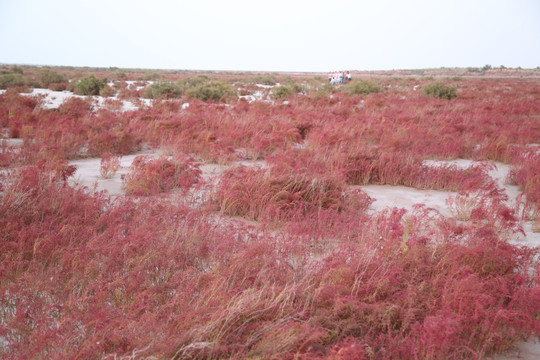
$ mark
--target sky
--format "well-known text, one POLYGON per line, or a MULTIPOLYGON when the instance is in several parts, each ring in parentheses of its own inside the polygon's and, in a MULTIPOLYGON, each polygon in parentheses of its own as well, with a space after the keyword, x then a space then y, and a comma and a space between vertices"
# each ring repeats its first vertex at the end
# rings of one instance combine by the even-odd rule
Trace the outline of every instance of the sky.
POLYGON ((164 69, 254 71, 306 71, 418 69, 448 67, 481 67, 485 65, 530 68, 540 67, 540 0, 534 0, 356 0, 297 1, 292 0, 79 0, 0 0, 0 63, 19 64, 164 69))

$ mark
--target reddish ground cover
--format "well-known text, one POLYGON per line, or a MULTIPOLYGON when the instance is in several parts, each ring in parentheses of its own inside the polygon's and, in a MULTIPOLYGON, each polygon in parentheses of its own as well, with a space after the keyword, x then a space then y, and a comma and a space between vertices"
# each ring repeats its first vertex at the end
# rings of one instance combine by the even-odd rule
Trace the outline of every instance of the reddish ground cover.
POLYGON ((539 249, 509 243, 521 230, 520 218, 524 204, 530 217, 538 216, 540 125, 540 81, 533 79, 475 79, 445 80, 458 87, 458 97, 450 101, 423 97, 419 90, 429 79, 384 79, 382 93, 350 96, 339 90, 324 96, 313 91, 289 97, 287 101, 207 103, 192 99, 154 101, 151 106, 124 112, 107 109, 95 110, 88 101, 73 98, 57 109, 42 109, 38 101, 10 90, 0 96, 0 124, 10 136, 23 138, 22 148, 3 146, 0 156, 0 302, 0 356, 7 358, 142 358, 397 359, 481 359, 534 335, 540 335, 540 284, 539 249), (455 191, 473 200, 465 217, 445 217, 421 205, 411 212, 396 208, 369 213, 371 199, 357 185, 369 184, 403 185, 417 188, 455 191), (74 170, 68 159, 132 154, 145 146, 166 149, 171 156, 138 158, 126 178, 126 196, 115 197, 68 184, 67 180, 74 170), (509 179, 523 188, 523 202, 514 206, 489 175, 489 163, 465 169, 450 165, 428 166, 424 160, 457 158, 499 161, 514 164, 509 179), (214 183, 201 179, 201 163, 231 164, 239 160, 266 160, 263 167, 230 166, 214 183), (209 193, 198 209, 183 200, 195 184, 209 193))

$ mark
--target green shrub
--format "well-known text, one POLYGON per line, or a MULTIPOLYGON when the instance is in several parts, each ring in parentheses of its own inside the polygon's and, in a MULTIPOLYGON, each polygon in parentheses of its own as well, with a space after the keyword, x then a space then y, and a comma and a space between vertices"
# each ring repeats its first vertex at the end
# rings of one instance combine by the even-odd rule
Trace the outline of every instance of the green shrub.
POLYGON ((455 87, 447 85, 440 81, 436 81, 427 85, 423 87, 422 91, 422 95, 429 97, 431 97, 450 100, 457 97, 457 91, 455 87))
POLYGON ((366 95, 372 93, 377 93, 382 91, 382 87, 381 85, 370 80, 358 79, 360 80, 355 80, 346 85, 345 86, 345 91, 350 95, 366 95))
POLYGON ((10 68, 10 72, 15 73, 13 74, 18 74, 23 75, 23 69, 19 66, 15 65, 10 68))
POLYGON ((37 75, 39 80, 41 84, 44 88, 47 88, 52 84, 67 82, 64 76, 56 72, 49 69, 41 69, 38 73, 37 75))
POLYGON ((271 96, 276 99, 286 98, 295 93, 294 92, 292 88, 292 87, 285 85, 281 85, 274 87, 271 91, 271 96))
POLYGON ((481 72, 481 69, 477 67, 468 67, 467 70, 469 72, 477 73, 481 72))
POLYGON ((127 79, 127 74, 122 70, 118 70, 113 73, 113 77, 116 79, 120 79, 124 80, 127 79))
POLYGON ((17 73, 7 73, 9 74, 4 74, 0 75, 0 89, 5 89, 9 87, 19 86, 23 86, 24 84, 23 76, 21 74, 17 73))
POLYGON ((291 79, 288 79, 282 84, 273 88, 271 91, 271 96, 275 99, 280 99, 289 97, 291 95, 302 92, 304 90, 303 86, 295 82, 291 79))
POLYGON ((204 81, 195 86, 189 87, 186 91, 186 95, 193 98, 196 98, 202 101, 206 101, 211 100, 216 101, 220 101, 236 95, 235 90, 229 85, 223 82, 217 81, 204 81))
POLYGON ((156 72, 147 72, 149 73, 145 73, 140 76, 139 80, 144 81, 156 81, 161 79, 162 77, 162 75, 160 73, 156 72))
POLYGON ((208 76, 204 75, 200 75, 196 77, 192 77, 180 80, 179 83, 183 88, 185 90, 189 88, 193 88, 203 84, 204 83, 209 81, 209 80, 208 76))
POLYGON ((276 83, 276 81, 275 76, 271 75, 266 75, 262 77, 261 77, 259 81, 260 84, 267 85, 275 85, 276 83))
POLYGON ((75 94, 82 95, 99 95, 101 91, 107 84, 107 78, 102 79, 98 79, 93 75, 88 76, 88 77, 81 79, 74 84, 74 88, 73 90, 75 94))
POLYGON ((183 88, 180 84, 171 82, 157 82, 150 85, 146 90, 143 96, 150 99, 163 99, 180 98, 184 92, 183 88))
POLYGON ((109 86, 104 86, 100 91, 99 95, 105 97, 111 97, 115 96, 116 92, 113 88, 109 86))

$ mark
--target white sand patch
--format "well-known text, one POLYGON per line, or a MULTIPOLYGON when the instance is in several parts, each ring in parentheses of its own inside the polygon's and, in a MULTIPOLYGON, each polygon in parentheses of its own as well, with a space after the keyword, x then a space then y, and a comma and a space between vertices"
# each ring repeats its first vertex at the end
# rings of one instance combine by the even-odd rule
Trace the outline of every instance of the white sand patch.
POLYGON ((363 190, 371 197, 375 199, 371 206, 371 210, 379 211, 389 207, 393 207, 404 208, 411 211, 416 204, 424 204, 427 208, 432 208, 438 211, 443 215, 449 217, 452 215, 446 203, 447 199, 456 194, 452 192, 431 190, 423 190, 402 186, 380 185, 367 185, 359 187, 363 190))
POLYGON ((121 110, 122 112, 129 111, 137 110, 142 107, 150 107, 152 104, 152 99, 138 98, 135 102, 130 100, 126 100, 122 101, 123 104, 121 110))
POLYGON ((22 147, 24 141, 22 140, 24 139, 16 138, 2 138, 4 139, 0 139, 0 151, 1 153, 1 149, 5 147, 10 148, 18 148, 22 147))
POLYGON ((276 86, 279 86, 279 83, 275 84, 277 85, 270 85, 260 84, 256 84, 257 87, 266 89, 270 89, 276 86))
MULTIPOLYGON (((438 211, 444 216, 448 217, 453 216, 451 211, 447 203, 448 199, 457 195, 456 192, 429 190, 423 190, 402 186, 378 185, 369 185, 359 187, 363 190, 371 197, 375 199, 371 206, 371 211, 379 211, 389 207, 396 207, 405 209, 411 211, 416 204, 422 204, 429 208, 432 208, 438 211)), ((507 202, 509 207, 519 210, 518 198, 521 194, 518 187, 507 183, 506 179, 512 166, 506 164, 495 162, 497 163, 487 163, 494 166, 488 170, 488 175, 494 179, 499 187, 505 191, 509 198, 507 202)), ((523 221, 522 224, 525 235, 519 233, 514 235, 511 241, 513 244, 533 247, 540 246, 540 233, 536 233, 532 231, 533 225, 531 221, 523 221)), ((448 165, 455 165, 461 168, 467 168, 471 166, 479 166, 486 163, 463 159, 447 161, 436 161, 434 160, 424 161, 424 164, 429 166, 448 165)))
POLYGON ((509 198, 510 203, 514 204, 517 198, 521 193, 517 186, 511 185, 507 183, 507 177, 511 167, 510 165, 498 162, 489 162, 475 161, 467 159, 458 159, 454 160, 441 161, 435 160, 427 160, 422 163, 427 166, 450 165, 454 165, 460 168, 465 169, 472 166, 493 165, 493 168, 488 171, 488 175, 492 177, 496 181, 498 186, 504 189, 509 198))
POLYGON ((76 184, 86 186, 91 189, 95 189, 98 191, 106 191, 111 195, 123 195, 124 191, 122 187, 123 182, 121 177, 129 172, 129 169, 133 162, 136 156, 142 155, 157 156, 157 152, 150 152, 146 151, 121 157, 120 161, 121 167, 111 179, 104 179, 101 175, 100 169, 101 165, 101 158, 95 158, 72 161, 71 160, 70 165, 74 165, 78 167, 70 181, 74 185, 76 184))
POLYGON ((490 358, 493 360, 536 360, 540 359, 540 343, 536 337, 532 337, 529 341, 520 343, 514 346, 509 350, 504 353, 494 355, 490 358))
POLYGON ((263 101, 267 100, 267 91, 265 92, 258 90, 256 92, 255 90, 252 94, 244 95, 239 95, 238 98, 240 99, 244 99, 250 103, 256 101, 263 101))
MULTIPOLYGON (((114 100, 118 100, 117 97, 89 96, 85 96, 77 95, 69 91, 55 91, 48 89, 34 88, 31 93, 22 93, 22 95, 27 96, 38 97, 42 99, 42 107, 46 109, 56 109, 66 101, 71 98, 76 97, 83 99, 91 99, 93 105, 93 109, 95 110, 107 107, 106 99, 114 100)), ((151 106, 151 99, 140 98, 136 100, 120 100, 122 104, 119 110, 123 112, 126 111, 136 110, 143 106, 151 106)))
POLYGON ((243 99, 247 101, 249 103, 253 102, 257 100, 255 96, 253 95, 239 95, 238 97, 239 99, 243 99))
POLYGON ((85 96, 76 95, 69 91, 53 91, 49 89, 44 89, 34 88, 31 93, 24 93, 21 95, 37 97, 35 96, 41 96, 43 99, 42 107, 46 109, 50 109, 57 108, 65 101, 72 97, 85 98, 85 96))
POLYGON ((138 91, 144 89, 149 85, 151 85, 155 82, 153 81, 137 81, 129 80, 124 82, 128 85, 126 86, 133 88, 134 86, 135 91, 138 91))
MULTIPOLYGON (((136 156, 143 155, 147 155, 153 157, 158 157, 162 152, 160 151, 150 150, 121 157, 120 161, 121 167, 111 179, 104 179, 101 175, 101 158, 94 158, 70 161, 70 165, 75 165, 77 168, 70 180, 71 183, 86 186, 92 189, 96 188, 97 191, 106 191, 111 195, 124 195, 124 191, 122 188, 122 175, 127 174, 136 156)), ((216 185, 222 173, 232 167, 239 165, 251 167, 267 167, 266 161, 261 160, 259 161, 239 161, 231 165, 207 164, 200 165, 201 175, 201 180, 207 185, 206 189, 200 188, 193 191, 191 195, 194 197, 193 202, 198 203, 209 194, 207 193, 212 187, 216 185)))
POLYGON ((220 176, 228 167, 223 165, 215 164, 204 164, 200 166, 201 174, 201 178, 206 181, 211 181, 215 178, 220 176))
POLYGON ((242 161, 238 161, 234 164, 238 165, 255 168, 257 167, 264 168, 268 168, 269 166, 265 160, 240 160, 242 161))

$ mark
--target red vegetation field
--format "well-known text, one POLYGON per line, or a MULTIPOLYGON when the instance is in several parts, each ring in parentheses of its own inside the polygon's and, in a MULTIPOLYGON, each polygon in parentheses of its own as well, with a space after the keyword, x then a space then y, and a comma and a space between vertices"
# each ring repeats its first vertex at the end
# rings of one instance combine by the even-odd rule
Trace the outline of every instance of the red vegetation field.
MULTIPOLYGON (((88 99, 72 98, 56 109, 45 109, 38 100, 10 89, 0 95, 0 124, 7 138, 22 138, 21 147, 1 145, 0 161, 0 357, 10 359, 121 358, 232 359, 484 359, 540 333, 540 248, 519 243, 524 221, 540 221, 540 81, 536 79, 444 79, 457 88, 457 99, 447 100, 425 97, 419 90, 431 80, 420 78, 388 78, 379 80, 383 91, 366 95, 349 95, 341 88, 323 91, 323 82, 284 100, 204 102, 191 98, 153 101, 151 105, 123 112, 110 108, 97 109, 88 99), (410 211, 396 207, 374 212, 371 199, 361 188, 368 184, 394 185, 457 192, 453 207, 461 211, 449 218, 421 204, 410 211), (125 196, 110 196, 68 181, 75 170, 69 160, 102 156, 108 173, 118 168, 117 156, 135 153, 144 148, 160 149, 166 155, 137 158, 124 178, 125 196), (519 186, 523 194, 515 204, 489 175, 495 161, 513 165, 508 179, 519 186), (429 166, 424 160, 473 159, 487 161, 466 169, 451 165, 429 166), (213 163, 224 168, 214 179, 204 178, 202 167, 213 163)), ((140 96, 141 91, 122 86, 121 97, 140 96)))

